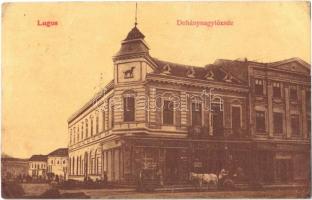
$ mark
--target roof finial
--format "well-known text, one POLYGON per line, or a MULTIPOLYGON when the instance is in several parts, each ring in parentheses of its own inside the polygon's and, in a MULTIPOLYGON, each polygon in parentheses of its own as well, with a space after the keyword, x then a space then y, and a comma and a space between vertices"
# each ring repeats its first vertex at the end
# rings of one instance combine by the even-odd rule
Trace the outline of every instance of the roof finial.
POLYGON ((135 27, 136 27, 138 23, 137 22, 137 1, 136 3, 135 16, 135 25, 134 23, 135 27))

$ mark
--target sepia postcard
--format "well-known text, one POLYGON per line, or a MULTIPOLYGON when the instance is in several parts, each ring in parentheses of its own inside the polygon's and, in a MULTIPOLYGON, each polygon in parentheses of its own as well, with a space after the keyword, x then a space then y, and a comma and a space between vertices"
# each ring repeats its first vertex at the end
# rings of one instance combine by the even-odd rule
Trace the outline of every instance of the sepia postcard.
POLYGON ((311 193, 311 44, 311 2, 212 2, 86 2, 8 2, 2 4, 2 113, 1 192, 2 198, 37 199, 132 198, 181 198, 310 198, 311 193))

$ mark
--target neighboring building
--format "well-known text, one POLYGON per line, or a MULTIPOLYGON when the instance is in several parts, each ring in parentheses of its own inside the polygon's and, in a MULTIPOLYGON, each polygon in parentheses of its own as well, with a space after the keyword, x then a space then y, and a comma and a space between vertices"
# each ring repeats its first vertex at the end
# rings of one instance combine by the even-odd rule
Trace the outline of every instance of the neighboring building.
POLYGON ((47 166, 47 156, 45 155, 33 155, 29 160, 29 166, 28 175, 34 178, 40 178, 44 179, 46 178, 47 166))
POLYGON ((66 179, 67 175, 68 155, 68 149, 66 148, 60 148, 48 154, 47 165, 47 173, 51 173, 52 175, 57 176, 61 179, 66 179))
POLYGON ((141 169, 149 169, 162 172, 165 184, 184 183, 188 180, 189 172, 218 173, 223 167, 241 175, 243 181, 266 183, 285 183, 308 180, 310 171, 310 86, 310 65, 298 58, 269 63, 263 63, 247 61, 217 60, 212 64, 202 67, 190 66, 160 60, 149 56, 149 48, 144 40, 144 36, 135 25, 122 43, 120 51, 114 56, 114 79, 79 110, 68 119, 69 140, 69 178, 81 180, 88 176, 94 179, 103 177, 105 172, 111 182, 135 183, 141 169))
POLYGON ((1 162, 1 173, 2 179, 7 179, 16 178, 20 176, 26 176, 28 173, 28 159, 22 159, 10 157, 3 157, 2 155, 1 162))

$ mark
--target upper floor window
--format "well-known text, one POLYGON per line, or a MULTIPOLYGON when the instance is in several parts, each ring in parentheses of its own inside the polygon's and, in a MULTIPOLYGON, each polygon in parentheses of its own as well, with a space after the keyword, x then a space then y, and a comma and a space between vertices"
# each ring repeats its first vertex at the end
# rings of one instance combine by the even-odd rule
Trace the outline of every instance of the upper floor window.
POLYGON ((309 90, 307 91, 306 92, 306 104, 309 105, 311 104, 311 91, 309 90))
POLYGON ((296 136, 300 135, 299 124, 299 115, 297 114, 292 114, 291 117, 291 130, 292 136, 296 136))
POLYGON ((93 134, 93 118, 91 116, 90 125, 90 129, 91 127, 90 131, 91 137, 93 134))
POLYGON ((291 85, 290 88, 290 99, 294 101, 296 101, 298 97, 297 92, 297 87, 295 85, 291 85))
POLYGON ((277 134, 278 135, 283 133, 283 114, 281 113, 273 113, 273 117, 274 129, 274 134, 277 134))
POLYGON ((97 114, 96 116, 96 134, 100 133, 99 132, 99 118, 97 114))
POLYGON ((88 136, 88 120, 86 118, 85 123, 85 129, 86 139, 88 136))
POLYGON ((263 111, 256 111, 256 131, 261 132, 265 132, 266 127, 265 126, 265 112, 263 111))
POLYGON ((102 121, 103 125, 102 128, 103 126, 103 131, 106 129, 105 124, 105 112, 103 108, 102 115, 102 121))
POLYGON ((79 137, 80 131, 79 132, 80 128, 79 130, 79 125, 77 125, 77 143, 79 141, 79 137))
POLYGON ((194 126, 198 125, 201 126, 202 124, 202 104, 198 102, 194 102, 193 104, 192 102, 192 125, 194 126))
POLYGON ((174 111, 173 106, 174 108, 173 101, 165 100, 164 99, 163 110, 163 124, 168 125, 173 125, 174 123, 174 111))
POLYGON ((311 118, 308 118, 307 121, 307 138, 309 139, 311 135, 311 118))
POLYGON ((75 126, 73 129, 73 143, 75 143, 76 132, 75 131, 75 126))
POLYGON ((264 83, 263 80, 259 79, 256 79, 255 82, 255 94, 260 96, 264 95, 263 94, 264 83))
POLYGON ((114 125, 114 107, 112 104, 111 109, 111 126, 113 129, 114 125))
POLYGON ((273 82, 273 97, 277 98, 281 98, 281 84, 278 82, 273 82))
POLYGON ((237 106, 232 106, 232 118, 231 116, 232 122, 232 128, 234 133, 241 128, 241 107, 237 106))
POLYGON ((124 98, 124 121, 126 122, 130 122, 134 121, 135 115, 135 101, 133 96, 127 96, 125 97, 124 98))
POLYGON ((83 137, 84 131, 84 123, 82 121, 81 126, 81 137, 82 141, 83 139, 84 135, 83 137))
POLYGON ((70 144, 72 144, 72 129, 70 129, 70 144))

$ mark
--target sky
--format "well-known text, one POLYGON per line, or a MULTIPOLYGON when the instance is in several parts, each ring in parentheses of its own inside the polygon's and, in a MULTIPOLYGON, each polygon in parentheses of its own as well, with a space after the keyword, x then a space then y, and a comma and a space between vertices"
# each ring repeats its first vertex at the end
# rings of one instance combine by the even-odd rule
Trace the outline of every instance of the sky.
MULTIPOLYGON (((100 84, 104 85, 113 79, 113 64, 112 57, 119 50, 121 42, 134 25, 135 3, 113 2, 84 2, 49 3, 10 3, 2 4, 2 140, 2 152, 16 157, 27 158, 34 154, 46 154, 58 148, 67 146, 68 140, 67 119, 91 98, 100 84), (37 26, 44 21, 57 21, 57 26, 37 26), (103 82, 99 82, 101 72, 104 76, 103 82)), ((202 66, 212 63, 217 59, 245 59, 262 62, 271 62, 298 56, 310 64, 310 17, 309 4, 304 2, 276 2, 254 3, 250 2, 234 3, 210 2, 150 3, 138 2, 138 27, 145 36, 145 40, 151 49, 150 54, 154 57, 169 61, 195 66, 202 66), (223 21, 229 20, 234 23, 230 26, 217 26, 209 28, 205 26, 185 26, 177 25, 177 20, 212 21, 218 20, 223 21)))

